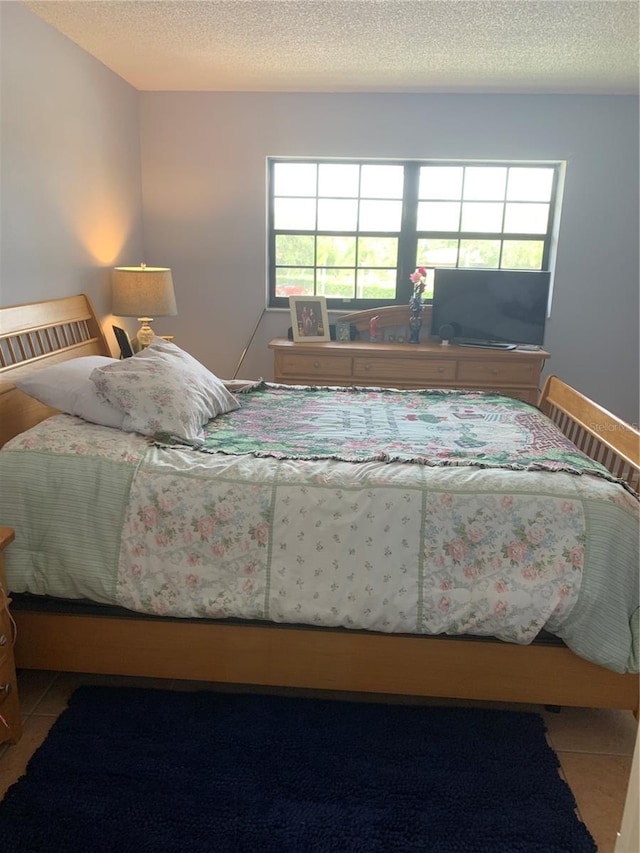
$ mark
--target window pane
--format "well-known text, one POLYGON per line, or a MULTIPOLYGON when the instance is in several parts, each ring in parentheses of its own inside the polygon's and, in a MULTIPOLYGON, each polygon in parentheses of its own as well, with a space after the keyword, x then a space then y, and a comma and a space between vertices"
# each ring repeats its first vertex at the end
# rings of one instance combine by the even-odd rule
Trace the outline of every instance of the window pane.
POLYGON ((333 231, 355 231, 357 226, 357 200, 345 200, 319 199, 318 204, 318 230, 333 231))
POLYGON ((317 239, 317 254, 316 263, 318 267, 347 266, 355 267, 355 258, 356 238, 345 236, 321 236, 319 235, 317 239))
POLYGON ((456 266, 458 254, 458 240, 419 239, 417 253, 416 266, 456 266))
POLYGON ((276 291, 275 295, 281 297, 287 297, 291 295, 313 295, 314 291, 314 269, 276 268, 276 291))
POLYGON ((506 206, 505 223, 504 232, 519 233, 544 234, 547 230, 547 226, 550 208, 550 204, 544 204, 508 203, 506 206))
POLYGON ((315 199, 304 199, 276 198, 274 201, 274 227, 279 230, 314 230, 316 226, 316 204, 315 199))
POLYGON ((391 201, 361 201, 360 206, 360 213, 359 230, 364 231, 400 231, 402 211, 402 206, 401 202, 391 201))
POLYGON ((274 190, 274 195, 299 196, 316 196, 316 184, 317 168, 315 163, 275 163, 273 172, 274 190))
POLYGON ((463 240, 460 241, 460 248, 459 267, 468 267, 497 268, 499 259, 500 247, 500 241, 478 240, 463 240))
POLYGON ((460 208, 460 204, 456 202, 418 202, 417 230, 422 231, 458 231, 459 227, 460 208))
POLYGON ((357 273, 357 298, 364 298, 386 300, 393 299, 396 294, 396 282, 397 276, 395 271, 379 270, 367 270, 359 269, 357 273))
POLYGON ((462 194, 462 187, 463 167, 444 167, 429 166, 420 168, 419 189, 419 199, 460 199, 462 194))
POLYGON ((317 271, 317 293, 328 297, 339 298, 354 298, 355 290, 355 270, 333 269, 322 268, 317 271))
POLYGON ((358 197, 359 166, 346 164, 321 164, 319 167, 319 182, 318 195, 329 197, 350 197, 354 198, 358 197))
POLYGON ((503 204, 499 203, 487 203, 473 202, 469 203, 465 202, 462 206, 462 221, 461 230, 465 231, 480 232, 498 232, 502 231, 503 204))
POLYGON ((275 261, 276 265, 313 265, 315 261, 314 254, 314 247, 315 237, 302 235, 276 235, 275 261))
POLYGON ((398 239, 394 237, 360 237, 358 240, 358 266, 397 267, 398 243, 398 239))
POLYGON ((543 241, 534 241, 530 240, 514 241, 504 240, 503 245, 501 268, 541 270, 542 266, 543 253, 544 245, 543 241))
POLYGON ((504 200, 507 173, 507 169, 503 167, 468 167, 465 171, 463 199, 494 200, 504 200))
POLYGON ((404 170, 402 166, 388 165, 362 165, 360 196, 364 198, 378 198, 401 199, 403 195, 404 177, 404 170))
POLYGON ((509 170, 507 199, 517 201, 550 201, 553 185, 554 169, 514 167, 509 170))

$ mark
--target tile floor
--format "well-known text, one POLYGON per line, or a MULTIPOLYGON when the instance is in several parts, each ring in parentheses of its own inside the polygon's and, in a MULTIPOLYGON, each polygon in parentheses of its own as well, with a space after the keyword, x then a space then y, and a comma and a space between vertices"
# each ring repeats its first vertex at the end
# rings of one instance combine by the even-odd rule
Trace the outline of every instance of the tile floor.
MULTIPOLYGON (((541 713, 545 717, 549 741, 559 757, 562 773, 574 792, 580 815, 588 827, 598 846, 599 853, 613 853, 624 805, 637 729, 637 724, 631 712, 577 708, 565 708, 559 713, 550 712, 539 706, 506 706, 501 703, 500 708, 517 708, 541 713)), ((82 683, 144 686, 150 688, 243 690, 247 688, 157 679, 102 676, 36 671, 22 671, 18 677, 24 728, 23 736, 17 745, 0 745, 0 799, 12 783, 24 773, 28 760, 45 738, 56 717, 65 707, 71 693, 82 683)), ((430 704, 430 700, 414 700, 430 704)))

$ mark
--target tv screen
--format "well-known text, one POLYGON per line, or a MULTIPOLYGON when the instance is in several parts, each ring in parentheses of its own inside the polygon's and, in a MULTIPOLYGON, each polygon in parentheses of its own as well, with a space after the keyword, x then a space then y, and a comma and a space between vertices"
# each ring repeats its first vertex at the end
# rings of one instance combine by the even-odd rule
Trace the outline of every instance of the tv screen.
POLYGON ((431 330, 433 336, 465 343, 489 343, 543 345, 549 294, 550 272, 474 269, 443 268, 435 270, 431 330))

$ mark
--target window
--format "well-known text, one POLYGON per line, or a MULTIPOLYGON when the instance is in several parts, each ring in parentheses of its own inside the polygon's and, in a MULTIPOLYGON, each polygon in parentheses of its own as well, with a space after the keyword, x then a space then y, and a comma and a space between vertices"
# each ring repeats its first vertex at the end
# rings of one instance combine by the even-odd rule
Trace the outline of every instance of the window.
MULTIPOLYGON (((288 307, 289 295, 325 295, 329 308, 347 310, 407 302, 411 292, 410 274, 418 266, 548 270, 560 164, 491 162, 310 160, 272 158, 269 162, 269 307, 288 307)), ((432 276, 424 296, 432 296, 432 276)))

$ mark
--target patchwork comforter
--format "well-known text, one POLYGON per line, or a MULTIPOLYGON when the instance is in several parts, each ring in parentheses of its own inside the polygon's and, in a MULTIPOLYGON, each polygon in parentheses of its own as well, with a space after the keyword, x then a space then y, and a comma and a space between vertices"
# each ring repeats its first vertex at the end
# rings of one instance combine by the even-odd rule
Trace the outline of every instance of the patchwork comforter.
POLYGON ((67 415, 55 416, 9 442, 0 453, 0 519, 17 530, 16 541, 6 554, 10 590, 117 604, 142 613, 183 617, 242 618, 388 632, 493 636, 515 643, 530 643, 543 628, 562 638, 577 654, 616 671, 638 671, 638 500, 599 466, 582 455, 534 408, 508 398, 456 392, 384 392, 314 389, 306 392, 307 408, 300 403, 301 389, 264 386, 242 398, 242 409, 212 421, 199 448, 171 446, 167 435, 152 444, 140 436, 96 426, 67 415), (276 432, 277 420, 289 428, 276 432))

